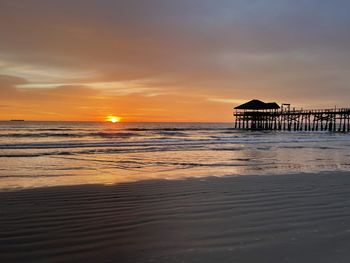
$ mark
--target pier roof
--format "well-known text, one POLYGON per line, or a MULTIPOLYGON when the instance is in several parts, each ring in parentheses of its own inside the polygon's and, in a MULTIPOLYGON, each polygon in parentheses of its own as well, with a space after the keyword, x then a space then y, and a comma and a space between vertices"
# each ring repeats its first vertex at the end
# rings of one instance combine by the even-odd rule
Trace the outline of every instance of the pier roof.
POLYGON ((267 108, 270 109, 278 109, 281 107, 275 102, 269 102, 271 103, 266 103, 267 108))
POLYGON ((266 103, 260 100, 254 99, 250 101, 240 105, 234 108, 237 109, 255 110, 273 109, 278 109, 281 107, 275 102, 266 103))

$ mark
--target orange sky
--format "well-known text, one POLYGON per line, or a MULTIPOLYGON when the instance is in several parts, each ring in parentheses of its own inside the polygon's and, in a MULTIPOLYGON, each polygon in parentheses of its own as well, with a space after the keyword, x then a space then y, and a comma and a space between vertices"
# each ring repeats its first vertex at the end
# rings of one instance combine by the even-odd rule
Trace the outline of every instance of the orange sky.
POLYGON ((125 121, 232 121, 232 107, 251 99, 292 103, 292 105, 312 108, 340 106, 349 106, 350 92, 350 70, 349 33, 350 19, 346 11, 349 4, 339 1, 321 3, 317 1, 231 1, 167 0, 131 1, 56 0, 46 1, 1 0, 0 5, 0 119, 103 121, 106 115, 118 115, 125 121))

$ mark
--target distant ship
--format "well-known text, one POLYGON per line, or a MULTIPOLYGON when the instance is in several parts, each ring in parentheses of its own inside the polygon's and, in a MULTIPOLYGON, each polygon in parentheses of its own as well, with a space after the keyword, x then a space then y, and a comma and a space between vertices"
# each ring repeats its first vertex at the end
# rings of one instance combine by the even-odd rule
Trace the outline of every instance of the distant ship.
POLYGON ((22 119, 13 119, 9 121, 17 122, 24 121, 23 119, 22 119))

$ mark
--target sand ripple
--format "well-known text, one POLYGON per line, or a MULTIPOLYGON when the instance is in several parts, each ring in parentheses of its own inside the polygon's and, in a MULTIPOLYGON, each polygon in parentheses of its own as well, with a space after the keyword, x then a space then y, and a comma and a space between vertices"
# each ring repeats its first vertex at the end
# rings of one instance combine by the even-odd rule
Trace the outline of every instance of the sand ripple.
POLYGON ((174 181, 149 181, 111 186, 78 186, 35 189, 0 193, 0 262, 255 262, 350 262, 350 176, 345 173, 316 175, 309 174, 274 176, 247 176, 224 178, 191 179, 174 181))

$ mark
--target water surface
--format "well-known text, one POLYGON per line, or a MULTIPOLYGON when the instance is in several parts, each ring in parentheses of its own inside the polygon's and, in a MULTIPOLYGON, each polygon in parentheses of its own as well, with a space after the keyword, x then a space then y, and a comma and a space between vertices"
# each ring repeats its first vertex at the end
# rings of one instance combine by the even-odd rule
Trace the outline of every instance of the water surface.
POLYGON ((147 179, 178 179, 192 177, 258 174, 275 174, 328 171, 348 171, 350 167, 350 135, 342 133, 314 132, 242 131, 233 130, 233 123, 116 123, 60 122, 0 122, 0 189, 100 183, 108 184, 137 181, 147 179))

